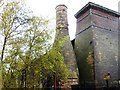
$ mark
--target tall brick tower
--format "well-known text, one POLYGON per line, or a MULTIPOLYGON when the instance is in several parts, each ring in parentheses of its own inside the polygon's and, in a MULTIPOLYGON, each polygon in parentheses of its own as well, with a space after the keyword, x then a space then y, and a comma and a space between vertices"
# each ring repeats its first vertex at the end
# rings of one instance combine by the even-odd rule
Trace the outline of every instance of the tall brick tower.
POLYGON ((118 23, 120 15, 119 13, 104 7, 90 2, 79 11, 75 14, 76 20, 77 18, 77 26, 75 42, 75 50, 76 56, 79 72, 80 77, 79 78, 81 86, 81 87, 85 87, 87 88, 96 86, 97 87, 106 87, 106 79, 108 79, 109 88, 110 87, 114 87, 118 85, 118 83, 117 83, 120 76, 119 69, 119 65, 120 63, 118 57, 118 23))
POLYGON ((64 57, 65 64, 66 64, 69 70, 70 74, 70 78, 74 78, 76 75, 76 61, 75 56, 72 45, 70 39, 68 30, 68 26, 67 13, 67 7, 65 5, 61 4, 57 6, 56 7, 56 38, 65 38, 63 37, 67 38, 64 40, 66 40, 62 48, 62 50, 61 50, 64 57))

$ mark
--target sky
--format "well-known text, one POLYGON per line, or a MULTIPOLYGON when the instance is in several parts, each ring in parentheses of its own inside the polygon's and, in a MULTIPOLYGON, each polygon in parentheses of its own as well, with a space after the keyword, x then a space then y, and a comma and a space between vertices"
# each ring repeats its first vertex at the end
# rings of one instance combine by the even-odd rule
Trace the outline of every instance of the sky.
MULTIPOLYGON (((118 11, 118 4, 119 0, 26 0, 26 5, 32 10, 35 15, 40 16, 46 17, 50 19, 53 23, 51 23, 53 27, 54 26, 55 28, 55 22, 56 12, 55 7, 60 4, 65 4, 68 8, 68 16, 69 32, 71 41, 73 38, 74 40, 76 29, 76 20, 74 16, 79 10, 89 2, 92 2, 100 5, 106 7, 115 11, 118 11)), ((2 47, 2 45, 3 38, 1 38, 0 36, 0 51, 2 47)))
POLYGON ((33 12, 35 15, 40 16, 46 17, 50 19, 51 20, 53 20, 53 26, 55 26, 55 19, 56 15, 55 17, 56 14, 55 7, 60 4, 65 4, 68 8, 68 19, 69 29, 70 39, 73 39, 75 37, 76 27, 76 18, 74 16, 79 10, 89 2, 92 2, 100 5, 106 7, 115 11, 118 11, 118 4, 119 0, 27 0, 26 3, 29 8, 30 6, 30 8, 33 12))

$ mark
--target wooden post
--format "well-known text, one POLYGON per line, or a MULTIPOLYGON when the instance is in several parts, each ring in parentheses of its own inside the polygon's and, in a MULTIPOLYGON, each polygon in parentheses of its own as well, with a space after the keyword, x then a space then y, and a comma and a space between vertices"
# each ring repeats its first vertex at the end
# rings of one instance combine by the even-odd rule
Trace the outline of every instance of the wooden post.
POLYGON ((54 90, 56 90, 56 75, 54 73, 54 90))

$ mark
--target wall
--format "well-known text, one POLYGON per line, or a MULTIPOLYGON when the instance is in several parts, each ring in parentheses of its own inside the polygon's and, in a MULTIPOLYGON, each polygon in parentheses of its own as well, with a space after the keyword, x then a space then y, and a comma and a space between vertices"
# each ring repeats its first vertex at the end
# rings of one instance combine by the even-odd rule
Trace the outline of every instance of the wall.
POLYGON ((95 75, 96 83, 98 83, 102 85, 103 86, 105 82, 103 78, 104 78, 105 74, 107 74, 109 72, 111 76, 110 82, 108 82, 112 85, 117 83, 114 82, 118 80, 118 18, 108 14, 106 12, 102 12, 92 9, 92 24, 94 25, 93 27, 93 31, 94 47, 94 52, 95 56, 94 54, 95 60, 95 75))
POLYGON ((120 63, 118 55, 118 20, 120 15, 117 14, 119 13, 110 10, 101 6, 94 4, 89 3, 79 11, 76 16, 77 20, 77 26, 75 42, 75 51, 79 73, 80 84, 84 86, 83 87, 87 86, 87 87, 91 86, 95 84, 96 87, 106 87, 106 83, 104 79, 104 76, 109 73, 111 77, 109 81, 109 86, 117 86, 118 84, 118 79, 120 79, 120 73, 118 73, 120 69, 119 63, 120 65, 120 63), (78 15, 80 16, 77 16, 78 15))

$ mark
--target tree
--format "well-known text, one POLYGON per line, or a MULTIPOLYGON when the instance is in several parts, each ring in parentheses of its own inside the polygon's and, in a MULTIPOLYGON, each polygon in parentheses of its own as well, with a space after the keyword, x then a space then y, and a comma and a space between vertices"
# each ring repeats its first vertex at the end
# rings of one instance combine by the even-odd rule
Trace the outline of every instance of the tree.
POLYGON ((57 38, 54 43, 51 50, 47 53, 45 54, 43 60, 44 58, 42 65, 41 63, 42 69, 41 68, 42 72, 41 70, 42 74, 42 77, 43 75, 45 79, 42 80, 42 81, 44 85, 42 86, 47 87, 51 87, 54 83, 56 79, 56 83, 57 87, 61 84, 67 81, 68 77, 69 73, 68 75, 68 70, 66 64, 64 62, 64 58, 62 54, 61 49, 62 48, 67 37, 62 37, 64 38, 57 38))
MULTIPOLYGON (((16 20, 18 20, 17 16, 19 11, 20 11, 19 4, 19 2, 13 2, 15 1, 7 3, 6 3, 3 1, 0 2, 1 6, 0 11, 1 11, 0 16, 0 32, 3 38, 3 44, 1 54, 1 60, 0 58, 1 62, 1 66, 0 64, 1 68, 1 72, 3 68, 3 63, 4 55, 5 51, 7 51, 8 42, 11 38, 12 36, 13 38, 14 34, 18 34, 20 32, 16 30, 19 28, 17 27, 19 27, 25 23, 26 22, 28 21, 25 19, 23 21, 22 19, 20 23, 16 23, 19 25, 15 25, 16 20)), ((0 74, 1 77, 2 76, 2 72, 1 74, 0 72, 1 76, 0 74)), ((2 77, 1 78, 1 82, 2 81, 2 77)))
POLYGON ((1 29, 1 33, 2 35, 4 40, 3 41, 3 46, 1 56, 1 63, 3 60, 3 58, 5 50, 6 45, 8 40, 9 40, 14 37, 16 36, 14 35, 17 35, 21 33, 21 32, 22 31, 17 29, 28 22, 28 19, 29 21, 27 14, 25 18, 25 15, 21 15, 21 17, 18 16, 22 13, 23 13, 21 10, 20 6, 19 8, 19 2, 12 1, 14 2, 8 2, 7 4, 3 5, 2 10, 2 12, 0 18, 1 18, 0 25, 1 23, 0 27, 1 29))
POLYGON ((68 75, 66 65, 64 64, 63 57, 60 51, 61 48, 64 42, 64 39, 59 39, 56 43, 55 41, 54 46, 51 42, 51 30, 48 28, 49 20, 29 14, 29 12, 23 9, 21 5, 19 5, 19 2, 13 2, 7 3, 4 7, 2 11, 0 25, 1 31, 0 31, 4 38, 3 42, 3 46, 1 56, 2 69, 3 77, 3 84, 4 88, 40 88, 41 83, 44 87, 48 86, 52 86, 54 81, 54 77, 56 77, 56 81, 61 83, 65 81, 66 81, 68 75), (51 84, 47 82, 52 81, 51 84))
MULTIPOLYGON (((1 56, 1 66, 2 66, 6 68, 2 70, 4 75, 2 75, 9 78, 9 79, 4 80, 10 84, 13 83, 14 72, 16 72, 20 75, 22 73, 18 73, 21 69, 19 69, 23 66, 25 67, 29 66, 29 61, 26 65, 26 60, 24 59, 28 58, 29 54, 31 53, 32 47, 33 44, 37 44, 32 42, 32 41, 36 40, 36 42, 39 42, 40 40, 41 39, 41 44, 43 40, 40 38, 43 38, 44 36, 44 39, 47 38, 46 35, 43 35, 46 31, 44 30, 40 32, 36 31, 36 32, 32 29, 36 29, 37 31, 38 26, 36 25, 44 25, 49 21, 43 21, 43 19, 42 18, 38 18, 33 16, 27 15, 26 11, 23 10, 19 2, 13 1, 14 2, 10 2, 3 6, 2 12, 0 17, 1 17, 0 25, 1 31, 0 31, 3 36, 3 44, 1 56), (33 36, 34 37, 30 36, 31 32, 34 33, 34 32, 39 35, 40 33, 41 35, 39 38, 38 38, 32 34, 33 36), (30 43, 26 43, 29 38, 30 38, 30 41, 28 41, 30 43), (25 45, 29 45, 29 47, 26 47, 25 46, 25 45), (18 70, 14 69, 18 67, 19 67, 18 70), (28 52, 27 50, 28 48, 29 48, 28 52), (26 36, 23 38, 21 37, 26 36), (37 39, 37 40, 35 39, 36 37, 37 39), (20 47, 25 47, 23 48, 20 47), (25 54, 24 56, 22 55, 25 54), (24 48, 25 50, 23 50, 24 48), (4 63, 4 66, 3 65, 4 63)), ((40 43, 39 46, 33 45, 36 46, 34 53, 32 53, 33 56, 37 55, 39 51, 35 51, 37 48, 41 48, 41 47, 40 43)), ((9 84, 5 84, 3 85, 7 85, 9 84)), ((6 79, 4 77, 2 78, 6 79)), ((44 27, 43 29, 45 29, 44 27)), ((12 85, 11 87, 13 87, 12 85)))
MULTIPOLYGON (((29 19, 28 23, 26 25, 27 27, 24 26, 23 28, 24 30, 18 38, 18 36, 14 38, 13 37, 11 41, 8 42, 12 45, 11 46, 10 50, 8 50, 8 53, 5 58, 4 62, 7 63, 8 63, 9 67, 8 68, 8 72, 9 70, 12 76, 10 85, 9 87, 14 87, 14 86, 10 86, 13 85, 11 83, 14 83, 15 86, 15 87, 23 87, 31 88, 35 86, 34 80, 36 80, 35 74, 36 74, 35 72, 37 68, 36 65, 36 60, 40 57, 45 53, 45 49, 49 48, 48 42, 48 38, 50 38, 50 36, 48 34, 47 26, 48 20, 45 20, 42 18, 37 17, 33 16, 33 17, 29 19), (20 74, 21 81, 17 79, 20 74), (13 79, 14 76, 15 80, 13 79), (18 73, 18 75, 15 74, 18 73), (24 85, 22 84, 25 83, 24 85), (17 81, 15 82, 13 81, 17 81), (19 81, 19 85, 18 83, 19 81), (16 86, 15 84, 16 83, 16 86)), ((8 84, 3 84, 6 85, 8 84)), ((4 86, 7 87, 9 86, 4 86)))

